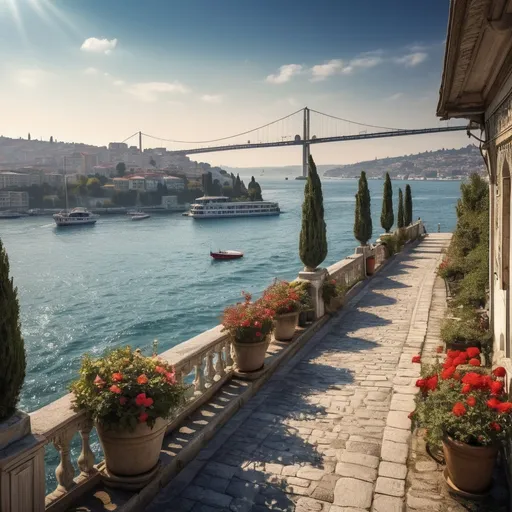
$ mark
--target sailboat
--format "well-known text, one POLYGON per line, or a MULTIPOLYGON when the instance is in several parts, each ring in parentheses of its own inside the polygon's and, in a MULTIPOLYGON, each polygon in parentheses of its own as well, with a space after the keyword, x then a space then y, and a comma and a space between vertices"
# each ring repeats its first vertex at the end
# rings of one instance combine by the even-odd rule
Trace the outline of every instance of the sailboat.
POLYGON ((74 208, 70 211, 68 207, 67 175, 65 175, 64 180, 65 193, 66 209, 58 213, 53 215, 54 221, 58 227, 85 225, 90 225, 95 224, 100 215, 89 212, 86 208, 78 207, 74 208))

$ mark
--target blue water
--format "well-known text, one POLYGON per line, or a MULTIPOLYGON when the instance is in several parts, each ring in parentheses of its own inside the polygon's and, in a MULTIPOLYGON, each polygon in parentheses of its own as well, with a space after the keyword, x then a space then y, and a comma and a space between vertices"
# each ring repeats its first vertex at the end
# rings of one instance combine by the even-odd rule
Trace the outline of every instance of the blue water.
MULTIPOLYGON (((158 339, 161 352, 217 324, 224 306, 238 300, 242 290, 258 294, 276 277, 290 279, 295 278, 302 265, 297 255, 304 182, 281 177, 259 178, 265 200, 278 201, 284 213, 279 217, 195 221, 178 214, 155 216, 146 221, 134 222, 123 216, 102 216, 96 226, 57 230, 49 217, 30 218, 0 221, 0 234, 9 254, 12 275, 19 290, 22 326, 28 358, 28 370, 20 406, 23 410, 32 411, 62 396, 76 374, 81 354, 87 351, 100 354, 104 349, 129 344, 135 347, 150 347, 153 339, 158 339), (244 259, 225 262, 212 262, 209 256, 209 249, 241 249, 245 254, 244 259)), ((353 252, 356 245, 352 232, 354 203, 357 181, 332 180, 324 179, 323 184, 329 251, 325 265, 329 265, 353 252)), ((411 182, 415 217, 421 216, 429 230, 435 231, 439 222, 443 231, 451 231, 455 225, 455 204, 459 194, 460 182, 411 182)), ((380 234, 379 220, 382 196, 382 181, 369 181, 374 219, 374 238, 380 234)), ((393 182, 395 192, 406 183, 393 182)))

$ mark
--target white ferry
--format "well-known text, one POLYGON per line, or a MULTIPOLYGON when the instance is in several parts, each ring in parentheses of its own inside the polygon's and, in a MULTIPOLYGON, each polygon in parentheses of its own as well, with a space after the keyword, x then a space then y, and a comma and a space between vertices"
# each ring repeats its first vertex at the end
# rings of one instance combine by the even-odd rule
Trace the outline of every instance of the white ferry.
POLYGON ((215 218, 226 218, 252 216, 275 216, 281 213, 278 203, 266 201, 253 201, 241 202, 231 201, 230 198, 223 196, 205 196, 195 200, 195 204, 192 204, 188 215, 196 219, 215 218))
POLYGON ((90 212, 84 208, 77 207, 69 211, 62 211, 58 213, 53 215, 53 217, 57 226, 67 226, 86 225, 95 224, 99 216, 90 212))

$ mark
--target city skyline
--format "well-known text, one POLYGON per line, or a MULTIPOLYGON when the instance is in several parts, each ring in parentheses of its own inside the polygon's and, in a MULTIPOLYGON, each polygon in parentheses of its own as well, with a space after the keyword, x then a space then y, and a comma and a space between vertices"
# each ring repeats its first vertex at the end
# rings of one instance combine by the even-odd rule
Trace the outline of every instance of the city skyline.
MULTIPOLYGON (((143 5, 132 0, 103 3, 98 0, 67 2, 60 0, 0 0, 0 70, 6 79, 0 82, 1 136, 54 138, 103 146, 114 140, 120 141, 139 130, 162 137, 183 140, 202 140, 226 136, 250 129, 307 106, 354 121, 408 128, 436 127, 440 124, 434 115, 441 72, 448 9, 444 1, 437 0, 424 7, 397 0, 381 3, 370 0, 356 6, 348 2, 318 1, 313 11, 307 2, 225 2, 215 6, 204 0, 183 3, 154 0, 143 5)), ((465 134, 444 134, 317 146, 313 148, 318 164, 339 164, 468 144, 465 134)), ((200 157, 213 165, 242 166, 294 165, 300 163, 300 148, 281 148, 205 154, 200 157)), ((153 146, 166 145, 170 150, 184 147, 155 142, 153 146)), ((287 130, 300 133, 300 121, 287 130)))

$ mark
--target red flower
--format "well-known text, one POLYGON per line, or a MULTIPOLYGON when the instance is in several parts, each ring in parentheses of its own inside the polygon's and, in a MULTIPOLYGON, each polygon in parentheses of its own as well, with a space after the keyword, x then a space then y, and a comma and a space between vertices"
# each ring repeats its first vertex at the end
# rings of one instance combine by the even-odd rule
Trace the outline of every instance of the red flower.
POLYGON ((498 367, 494 369, 493 374, 497 377, 505 377, 506 375, 506 371, 504 367, 498 367))
POLYGON ((445 369, 452 367, 454 362, 454 359, 450 358, 447 358, 444 363, 443 366, 444 370, 445 369))
POLYGON ((467 405, 471 407, 474 407, 476 404, 476 398, 472 396, 469 396, 466 401, 467 405))
POLYGON ((496 409, 496 411, 501 404, 501 403, 497 398, 493 397, 486 402, 487 406, 492 409, 496 409))
POLYGON ((479 367, 481 364, 480 360, 476 358, 473 358, 469 360, 469 364, 472 366, 479 367))
POLYGON ((165 377, 167 382, 172 384, 176 384, 175 372, 166 372, 165 377))
POLYGON ((115 382, 121 382, 123 378, 123 377, 122 373, 118 372, 112 374, 112 380, 115 382))
POLYGON ((456 371, 453 375, 453 379, 458 381, 462 378, 461 377, 460 373, 456 371))
POLYGON ((415 412, 416 411, 411 411, 408 416, 409 419, 412 420, 414 416, 415 412))
POLYGON ((166 370, 166 369, 160 366, 156 366, 155 369, 156 372, 160 374, 165 374, 166 370))
POLYGON ((502 402, 504 403, 500 403, 497 407, 498 412, 503 413, 508 413, 512 411, 512 403, 510 402, 502 402))
POLYGON ((436 353, 442 353, 443 351, 443 346, 437 346, 436 349, 436 353))
POLYGON ((416 387, 422 388, 425 387, 427 382, 426 379, 418 379, 416 382, 416 387))
POLYGON ((461 355, 459 356, 453 360, 453 364, 455 367, 457 366, 466 364, 467 360, 468 359, 464 356, 466 355, 461 355))
POLYGON ((436 375, 433 376, 427 379, 427 383, 426 384, 427 389, 432 391, 436 389, 438 384, 438 376, 436 375))
POLYGON ((105 384, 105 382, 98 374, 94 380, 94 383, 97 387, 102 388, 105 384))
POLYGON ((250 320, 244 320, 241 324, 242 327, 250 327, 250 320))
POLYGON ((483 376, 477 373, 473 372, 469 372, 463 376, 462 381, 463 384, 469 384, 474 387, 477 388, 482 387, 484 384, 483 376))
POLYGON ((466 351, 468 358, 475 358, 480 354, 480 350, 476 347, 469 347, 466 351))
POLYGON ((459 417, 464 415, 466 412, 466 408, 465 408, 463 403, 461 402, 456 402, 453 407, 452 410, 452 412, 454 415, 459 417))
POLYGON ((495 422, 491 422, 493 423, 490 423, 490 427, 494 430, 498 432, 502 431, 501 430, 501 426, 497 423, 495 422))
POLYGON ((455 367, 451 367, 443 370, 441 374, 441 378, 444 380, 446 380, 452 377, 452 376, 455 372, 455 367))
POLYGON ((121 394, 122 391, 121 390, 117 385, 112 385, 109 389, 111 392, 117 394, 121 394))
POLYGON ((138 420, 141 423, 147 422, 146 421, 148 417, 148 414, 144 412, 139 415, 138 420))
POLYGON ((259 331, 255 333, 256 337, 261 337, 262 333, 261 335, 261 331, 260 333, 259 331))
POLYGON ((254 327, 259 328, 261 327, 261 323, 259 321, 255 321, 254 323, 254 327))
POLYGON ((139 406, 150 407, 153 403, 153 399, 149 397, 148 396, 147 398, 145 393, 140 393, 140 394, 136 396, 135 402, 137 406, 139 406))
POLYGON ((458 350, 448 350, 447 353, 447 357, 453 359, 454 359, 460 356, 461 354, 462 353, 458 350))
POLYGON ((143 385, 148 383, 148 379, 146 375, 144 374, 142 374, 137 377, 137 383, 143 385))
POLYGON ((464 384, 462 387, 462 393, 466 394, 470 392, 472 388, 473 387, 469 384, 464 384))
POLYGON ((502 393, 503 389, 504 386, 502 382, 497 381, 493 381, 490 386, 491 393, 494 395, 499 395, 502 393))
POLYGON ((420 355, 416 355, 412 357, 412 363, 421 363, 421 357, 420 355))
POLYGON ((126 404, 128 400, 127 397, 120 397, 119 401, 120 405, 124 405, 126 404))

